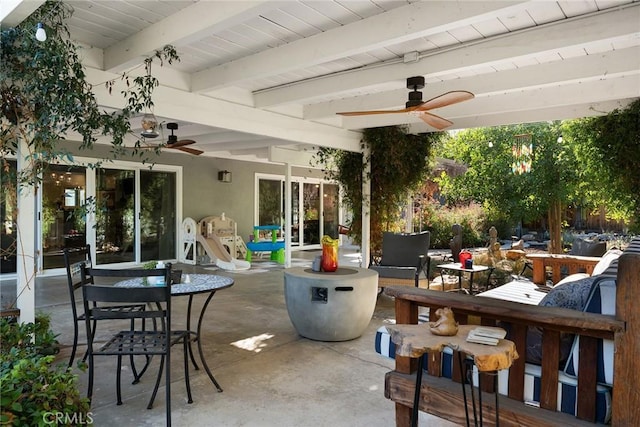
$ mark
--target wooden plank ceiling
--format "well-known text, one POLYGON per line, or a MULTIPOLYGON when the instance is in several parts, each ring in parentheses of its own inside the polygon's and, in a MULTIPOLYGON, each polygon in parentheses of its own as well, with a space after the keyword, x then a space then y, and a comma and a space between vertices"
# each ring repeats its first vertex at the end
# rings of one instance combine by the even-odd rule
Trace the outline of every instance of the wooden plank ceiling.
MULTIPOLYGON (((414 114, 395 114, 343 117, 336 112, 403 108, 407 98, 406 77, 424 76, 427 85, 422 91, 425 100, 454 89, 474 92, 473 100, 432 110, 453 122, 452 129, 571 118, 607 113, 640 97, 640 2, 629 0, 504 1, 328 0, 293 1, 73 0, 74 14, 69 23, 73 39, 85 47, 83 56, 91 82, 101 83, 128 69, 139 70, 143 58, 166 44, 175 45, 182 61, 152 70, 162 83, 155 96, 155 113, 161 121, 179 122, 178 137, 194 139, 207 156, 269 161, 270 147, 285 146, 292 152, 322 145, 358 151, 361 128, 405 124, 411 133, 435 131, 414 114)), ((10 0, 17 7, 0 13, 3 27, 18 24, 41 1, 10 0)), ((107 108, 121 108, 121 101, 96 87, 99 102, 107 108)))

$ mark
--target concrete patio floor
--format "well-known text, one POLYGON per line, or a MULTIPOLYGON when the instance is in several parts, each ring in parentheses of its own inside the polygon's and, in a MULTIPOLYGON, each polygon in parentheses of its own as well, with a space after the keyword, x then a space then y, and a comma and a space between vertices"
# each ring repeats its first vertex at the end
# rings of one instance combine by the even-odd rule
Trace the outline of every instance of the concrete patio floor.
MULTIPOLYGON (((213 272, 200 266, 177 264, 186 273, 212 273, 232 276, 235 280, 234 286, 218 292, 210 304, 204 320, 202 343, 209 366, 224 391, 219 394, 203 370, 191 370, 190 374, 194 403, 187 404, 184 382, 182 351, 175 347, 172 354, 172 423, 177 426, 369 426, 395 426, 394 404, 384 397, 384 374, 393 368, 394 362, 379 355, 374 350, 375 330, 394 317, 393 300, 383 295, 379 297, 373 318, 364 334, 355 340, 340 342, 322 342, 309 340, 298 335, 288 317, 283 294, 283 267, 270 268, 254 274, 233 273, 220 270, 213 272)), ((152 410, 146 409, 157 371, 157 360, 139 384, 131 385, 128 362, 123 368, 123 405, 117 407, 115 392, 115 358, 98 358, 92 412, 95 426, 161 426, 165 424, 164 386, 160 388, 152 410)), ((66 363, 70 354, 73 331, 65 276, 39 278, 36 287, 36 304, 39 310, 50 314, 53 328, 62 346, 58 359, 60 363, 66 363)), ((187 298, 173 299, 175 328, 184 327, 187 298)), ((420 423, 424 426, 445 427, 455 424, 421 413, 420 423)), ((353 264, 355 254, 341 251, 341 265, 353 264)), ((294 252, 294 257, 312 260, 319 252, 294 252)), ((88 374, 78 371, 81 392, 85 393, 88 374)), ((194 299, 197 312, 206 296, 200 295, 194 299)), ((83 344, 78 350, 81 356, 86 348, 83 344)), ((81 328, 80 341, 84 342, 84 332, 81 328)))

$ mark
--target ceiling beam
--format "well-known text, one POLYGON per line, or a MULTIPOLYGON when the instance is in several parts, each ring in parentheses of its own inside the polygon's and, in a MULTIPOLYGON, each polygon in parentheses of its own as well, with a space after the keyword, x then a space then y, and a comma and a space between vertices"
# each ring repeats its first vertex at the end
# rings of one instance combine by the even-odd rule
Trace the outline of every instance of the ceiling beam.
POLYGON ((523 9, 528 1, 474 2, 418 2, 405 6, 277 47, 235 60, 229 63, 195 73, 193 77, 193 91, 203 92, 230 85, 245 80, 265 77, 332 61, 347 56, 366 52, 381 47, 404 42, 442 32, 464 25, 468 25, 488 19, 497 12, 506 14, 523 9))
POLYGON ((463 45, 424 56, 422 60, 412 63, 399 63, 386 66, 371 67, 308 80, 277 88, 261 91, 254 94, 255 105, 260 108, 273 105, 299 101, 349 91, 353 88, 386 83, 391 80, 404 80, 407 76, 420 75, 435 77, 441 73, 463 72, 481 65, 490 65, 515 58, 533 58, 538 55, 573 46, 580 46, 590 43, 601 43, 605 40, 631 36, 637 38, 640 33, 640 3, 632 3, 630 6, 610 9, 592 15, 552 23, 463 45))
MULTIPOLYGON (((577 82, 587 79, 607 77, 613 75, 636 74, 640 66, 640 59, 635 63, 629 58, 640 58, 640 46, 635 46, 630 48, 584 56, 558 61, 527 66, 515 69, 448 80, 438 83, 427 84, 423 91, 425 100, 442 93, 454 90, 466 90, 478 95, 518 90, 540 86, 553 85, 563 82, 577 82)), ((335 115, 338 112, 386 109, 403 107, 408 95, 408 90, 404 88, 395 90, 313 104, 305 105, 303 117, 308 120, 314 120, 335 115)))
MULTIPOLYGON (((175 120, 194 123, 273 138, 277 138, 287 141, 338 148, 353 151, 359 150, 361 136, 359 132, 355 132, 335 127, 258 109, 168 87, 160 86, 155 89, 153 96, 155 114, 160 117, 170 117, 175 120)), ((94 69, 86 69, 87 81, 94 85, 93 90, 100 106, 118 109, 124 108, 125 100, 120 94, 120 87, 114 88, 111 96, 103 83, 114 78, 121 84, 118 75, 94 69)))
POLYGON ((263 0, 259 1, 223 1, 217 2, 201 1, 179 11, 172 15, 105 49, 104 58, 104 70, 117 72, 140 63, 142 59, 165 45, 170 44, 179 47, 204 38, 223 29, 231 27, 245 21, 252 16, 256 16, 263 10, 273 8, 273 2, 263 0))
POLYGON ((240 141, 240 140, 232 142, 208 143, 203 143, 199 138, 196 142, 198 143, 198 147, 207 151, 229 151, 242 147, 242 149, 253 149, 277 145, 297 145, 297 143, 288 141, 283 141, 282 139, 264 138, 258 139, 249 139, 240 141))
POLYGON ((283 147, 273 146, 269 148, 269 155, 268 157, 271 162, 289 164, 304 167, 311 167, 314 161, 314 154, 318 151, 313 148, 309 147, 309 149, 301 149, 298 147, 283 147))
POLYGON ((253 141, 258 140, 263 138, 259 135, 251 134, 241 132, 233 131, 228 131, 224 131, 211 133, 203 133, 197 136, 198 142, 204 144, 209 144, 232 143, 240 141, 253 141))

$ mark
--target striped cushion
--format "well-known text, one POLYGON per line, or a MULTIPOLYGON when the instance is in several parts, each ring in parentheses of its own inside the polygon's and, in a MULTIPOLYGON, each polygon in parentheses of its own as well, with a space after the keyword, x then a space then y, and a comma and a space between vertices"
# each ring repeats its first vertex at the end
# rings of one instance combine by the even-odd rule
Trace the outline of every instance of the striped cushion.
POLYGON ((522 280, 514 280, 503 285, 478 294, 476 296, 481 297, 485 297, 531 305, 538 305, 540 302, 547 294, 544 287, 539 286, 528 279, 522 280))
MULTIPOLYGON (((616 281, 611 277, 601 277, 594 285, 591 294, 583 311, 591 313, 596 313, 610 315, 615 315, 616 293, 616 281)), ((597 377, 598 383, 609 385, 613 385, 613 369, 614 347, 613 340, 608 340, 598 339, 598 353, 596 361, 597 377)), ((564 371, 567 375, 576 377, 578 372, 579 356, 579 342, 580 338, 576 337, 573 344, 569 359, 567 361, 564 371)))
MULTIPOLYGON (((577 416, 577 380, 559 372, 557 404, 556 410, 573 416, 577 416)), ((525 368, 524 391, 524 403, 534 406, 539 406, 541 390, 541 367, 537 365, 526 363, 525 368)), ((611 415, 611 391, 610 387, 600 385, 597 387, 596 406, 596 422, 601 423, 609 423, 611 415)), ((499 372, 498 383, 499 394, 508 395, 508 370, 499 372)), ((477 373, 474 377, 474 383, 477 382, 477 373)))
MULTIPOLYGON (((395 344, 391 341, 390 336, 385 326, 381 326, 376 332, 375 343, 375 351, 380 354, 386 357, 393 359, 395 358, 395 344)), ((429 316, 428 312, 426 313, 422 313, 418 315, 418 323, 421 324, 429 322, 429 316)))
MULTIPOLYGON (((558 400, 557 411, 577 416, 577 380, 559 372, 558 393, 558 400)), ((525 386, 524 394, 525 402, 534 406, 538 406, 540 401, 540 382, 541 370, 540 366, 527 363, 525 367, 525 386)), ((605 423, 609 422, 611 414, 611 391, 609 387, 599 385, 597 389, 596 406, 596 422, 605 423)), ((386 327, 382 326, 377 330, 375 340, 375 348, 377 353, 390 358, 395 358, 395 345, 391 340, 386 327)), ((453 351, 445 346, 442 359, 442 376, 446 378, 452 378, 453 360, 453 351)), ((508 391, 508 384, 509 370, 503 370, 498 373, 498 389, 500 394, 507 395, 508 391)), ((474 365, 474 384, 478 384, 477 370, 474 365)), ((425 353, 424 360, 424 366, 427 370, 429 359, 425 353)))

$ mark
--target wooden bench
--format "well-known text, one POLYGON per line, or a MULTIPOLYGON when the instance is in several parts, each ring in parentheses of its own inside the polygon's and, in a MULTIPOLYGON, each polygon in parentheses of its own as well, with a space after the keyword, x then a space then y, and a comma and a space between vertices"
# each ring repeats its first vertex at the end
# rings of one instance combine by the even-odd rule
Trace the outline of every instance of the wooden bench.
MULTIPOLYGON (((438 307, 451 307, 460 323, 478 323, 492 327, 497 321, 510 323, 511 337, 521 358, 515 361, 509 372, 508 398, 500 399, 500 425, 525 426, 554 425, 562 426, 589 425, 595 421, 596 377, 596 347, 599 339, 613 339, 615 344, 614 378, 624 378, 613 384, 612 426, 640 425, 640 393, 636 392, 640 381, 640 311, 635 308, 640 294, 640 253, 625 253, 618 260, 616 303, 616 316, 599 315, 560 308, 533 306, 512 302, 406 287, 388 287, 384 293, 395 298, 396 322, 400 324, 418 324, 418 306, 430 307, 433 314, 438 307), (580 357, 577 383, 578 387, 577 418, 556 412, 560 353, 560 338, 562 331, 580 336, 580 357), (544 357, 541 368, 541 386, 540 409, 524 406, 523 386, 524 381, 527 327, 540 327, 543 331, 542 345, 544 357)), ((465 423, 464 410, 459 385, 448 379, 440 378, 440 354, 430 354, 428 374, 423 381, 419 409, 460 424, 465 423)), ((409 426, 410 422, 417 359, 396 356, 396 369, 386 374, 385 396, 396 403, 396 426, 409 426)), ((563 268, 573 271, 572 257, 555 257, 553 268, 563 268), (564 264, 555 262, 560 258, 567 258, 564 264)), ((534 266, 534 278, 543 278, 549 263, 537 262, 534 266)), ((487 403, 486 413, 490 418, 494 409, 487 403)), ((460 381, 460 374, 454 367, 453 379, 460 381)), ((492 402, 488 396, 483 402, 492 402)))

